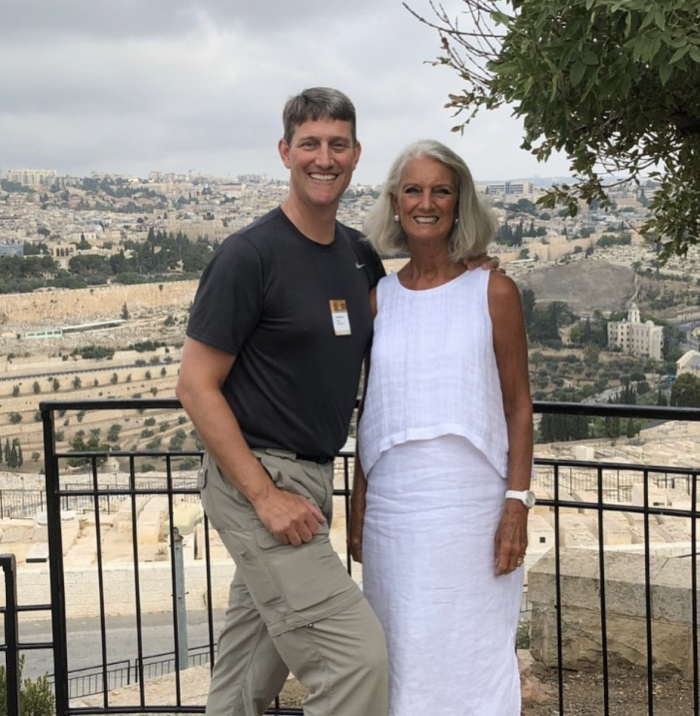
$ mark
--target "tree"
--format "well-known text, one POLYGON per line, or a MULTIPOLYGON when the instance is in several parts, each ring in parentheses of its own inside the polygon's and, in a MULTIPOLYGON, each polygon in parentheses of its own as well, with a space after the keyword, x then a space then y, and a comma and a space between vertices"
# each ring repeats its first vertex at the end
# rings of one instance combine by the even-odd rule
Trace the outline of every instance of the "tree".
POLYGON ((557 415, 544 413, 541 418, 538 442, 553 442, 584 439, 588 437, 588 420, 586 416, 580 415, 557 415))
POLYGON ((689 373, 682 373, 673 383, 670 399, 670 405, 676 407, 700 407, 700 379, 689 373))
POLYGON ((669 324, 663 326, 663 342, 662 353, 664 360, 676 362, 684 352, 684 345, 686 341, 686 334, 680 329, 669 324))
POLYGON ((38 394, 41 393, 41 389, 40 385, 38 381, 34 381, 33 386, 33 390, 34 394, 38 394))
POLYGON ((529 326, 532 320, 536 300, 534 291, 525 287, 521 293, 521 299, 524 319, 526 326, 529 326))
POLYGON ((446 107, 469 116, 455 131, 461 131, 478 112, 510 105, 524 124, 522 147, 543 162, 555 151, 563 151, 569 159, 574 182, 553 187, 539 203, 552 209, 557 202, 566 204, 569 215, 576 215, 580 200, 609 207, 606 179, 614 174, 613 182, 632 180, 638 184, 648 176, 660 184, 648 206, 652 216, 641 232, 659 243, 664 259, 675 253, 684 256, 689 245, 698 243, 700 218, 700 48, 697 39, 698 3, 685 0, 542 0, 538 2, 475 0, 463 0, 470 27, 451 19, 441 5, 430 4, 436 16, 428 21, 406 6, 415 17, 439 32, 443 53, 434 63, 454 69, 466 87, 450 96, 446 107))
POLYGON ((12 443, 10 450, 9 457, 7 464, 9 468, 15 468, 19 466, 19 461, 17 439, 15 438, 12 443))

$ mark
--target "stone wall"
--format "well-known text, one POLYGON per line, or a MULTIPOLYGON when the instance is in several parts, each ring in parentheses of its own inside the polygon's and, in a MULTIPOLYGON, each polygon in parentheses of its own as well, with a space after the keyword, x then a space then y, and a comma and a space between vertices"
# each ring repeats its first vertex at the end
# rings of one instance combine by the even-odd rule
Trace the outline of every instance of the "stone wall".
POLYGON ((116 319, 121 318, 122 309, 125 303, 132 318, 186 306, 193 300, 197 285, 197 281, 183 281, 122 286, 115 284, 75 290, 59 289, 21 294, 6 294, 2 296, 2 309, 0 313, 0 333, 7 331, 22 332, 116 319))
MULTIPOLYGON (((64 571, 66 617, 70 619, 94 617, 99 614, 99 598, 97 572, 97 567, 70 568, 64 571)), ((142 613, 170 612, 173 608, 171 566, 169 560, 139 564, 140 607, 142 613)), ((131 563, 106 565, 103 570, 105 605, 105 617, 133 615, 135 611, 135 574, 131 563)), ((24 606, 50 603, 49 567, 48 563, 24 565, 18 572, 17 578, 18 592, 18 604, 24 606)), ((202 560, 185 564, 186 606, 188 610, 201 611, 207 607, 206 584, 206 563, 202 560)), ((233 563, 224 561, 211 564, 213 609, 223 609, 227 606, 229 585, 234 573, 233 563)), ((37 619, 37 612, 23 613, 22 618, 37 619)), ((0 605, 4 607, 4 589, 0 595, 0 605)), ((40 617, 49 617, 48 612, 40 617)))
MULTIPOLYGON (((597 550, 569 548, 561 550, 560 570, 561 586, 561 609, 556 602, 556 563, 553 549, 528 571, 528 593, 532 608, 531 637, 530 650, 533 657, 548 666, 556 667, 558 656, 557 615, 562 617, 562 665, 564 669, 600 671, 602 663, 601 600, 599 554, 597 550)), ((691 571, 691 560, 652 554, 650 560, 652 651, 654 669, 657 674, 678 674, 687 681, 693 678, 693 643, 691 571)), ((643 553, 605 551, 605 606, 608 664, 647 668, 647 609, 645 591, 645 559, 643 553)))

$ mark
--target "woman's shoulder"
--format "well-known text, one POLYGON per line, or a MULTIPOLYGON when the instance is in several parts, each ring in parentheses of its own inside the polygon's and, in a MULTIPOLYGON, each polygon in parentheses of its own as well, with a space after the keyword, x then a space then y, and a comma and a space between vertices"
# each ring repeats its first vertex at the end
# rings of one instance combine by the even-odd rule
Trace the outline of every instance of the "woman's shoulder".
POLYGON ((506 274, 496 270, 491 270, 489 274, 488 293, 490 298, 506 300, 515 298, 519 296, 519 290, 514 280, 506 274))

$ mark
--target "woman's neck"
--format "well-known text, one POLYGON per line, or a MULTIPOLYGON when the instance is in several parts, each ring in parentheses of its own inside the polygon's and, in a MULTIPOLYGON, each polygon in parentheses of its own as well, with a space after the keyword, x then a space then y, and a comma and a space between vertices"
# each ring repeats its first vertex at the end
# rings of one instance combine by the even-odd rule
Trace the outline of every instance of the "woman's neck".
POLYGON ((450 257, 447 249, 431 250, 429 246, 421 249, 411 249, 409 262, 398 272, 398 278, 403 286, 416 290, 433 288, 448 282, 462 274, 466 270, 466 266, 461 262, 456 262, 450 257))

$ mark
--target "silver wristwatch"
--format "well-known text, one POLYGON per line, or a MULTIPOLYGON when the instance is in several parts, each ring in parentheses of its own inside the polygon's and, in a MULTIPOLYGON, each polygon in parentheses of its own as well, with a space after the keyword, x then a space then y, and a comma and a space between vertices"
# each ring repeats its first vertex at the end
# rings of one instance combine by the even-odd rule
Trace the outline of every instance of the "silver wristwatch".
POLYGON ((517 491, 515 490, 507 490, 505 494, 505 499, 518 499, 530 510, 536 503, 535 494, 530 490, 517 491))

